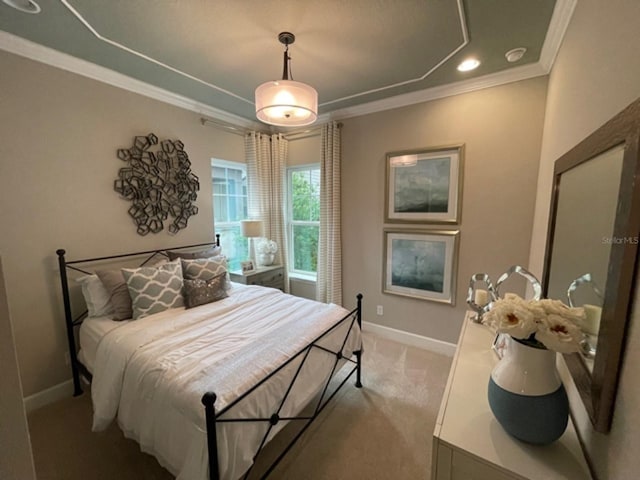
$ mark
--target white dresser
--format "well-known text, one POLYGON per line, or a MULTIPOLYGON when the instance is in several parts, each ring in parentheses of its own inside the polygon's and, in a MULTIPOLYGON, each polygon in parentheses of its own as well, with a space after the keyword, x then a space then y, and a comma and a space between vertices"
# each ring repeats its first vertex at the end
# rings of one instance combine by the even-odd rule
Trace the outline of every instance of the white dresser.
POLYGON ((491 412, 487 398, 487 386, 491 370, 498 360, 491 347, 495 335, 486 327, 469 321, 470 312, 467 312, 437 420, 433 438, 432 480, 555 480, 559 479, 574 480, 592 479, 571 420, 564 434, 559 440, 548 446, 534 446, 515 440, 504 431, 491 412))

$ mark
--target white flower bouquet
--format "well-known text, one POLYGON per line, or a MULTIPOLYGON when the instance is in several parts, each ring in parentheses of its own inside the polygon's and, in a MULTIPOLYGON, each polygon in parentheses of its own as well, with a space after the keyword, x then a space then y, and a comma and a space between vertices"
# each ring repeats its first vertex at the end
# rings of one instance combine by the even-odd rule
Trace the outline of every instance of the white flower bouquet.
POLYGON ((256 244, 256 252, 263 255, 266 254, 275 254, 278 249, 277 243, 275 241, 264 238, 261 238, 256 244))
POLYGON ((535 348, 547 349, 562 353, 580 352, 580 345, 584 337, 581 326, 585 318, 584 308, 571 308, 560 301, 547 299, 527 301, 514 295, 508 299, 500 299, 494 302, 490 310, 484 317, 486 322, 496 328, 497 332, 508 334, 522 343, 535 348))

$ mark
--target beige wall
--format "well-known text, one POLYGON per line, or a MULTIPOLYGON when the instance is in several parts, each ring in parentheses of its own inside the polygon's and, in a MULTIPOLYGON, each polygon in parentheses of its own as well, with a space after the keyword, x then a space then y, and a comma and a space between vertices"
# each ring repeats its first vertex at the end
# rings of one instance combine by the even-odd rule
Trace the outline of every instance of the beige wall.
POLYGON ((291 139, 288 143, 288 166, 296 166, 316 163, 320 163, 321 159, 321 138, 319 134, 308 137, 297 139, 291 139))
MULTIPOLYGON (((530 262, 531 269, 538 273, 542 272, 553 167, 555 160, 640 96, 640 31, 637 26, 640 15, 640 2, 624 0, 607 1, 581 0, 578 4, 550 76, 547 103, 530 262)), ((599 480, 612 480, 637 478, 640 467, 640 459, 637 454, 640 449, 640 414, 638 408, 640 404, 640 381, 636 370, 640 360, 640 292, 636 289, 626 346, 611 431, 606 435, 594 432, 581 401, 572 384, 568 385, 573 414, 599 480)))
POLYGON ((11 321, 9 311, 2 265, 2 259, 0 256, 0 368, 2 372, 0 379, 0 440, 0 477, 4 480, 32 480, 36 478, 32 455, 26 415, 22 395, 22 390, 11 321))
POLYGON ((289 277, 290 294, 300 297, 315 300, 316 298, 316 282, 311 280, 302 279, 294 278, 289 277))
POLYGON ((402 108, 345 120, 343 130, 342 198, 343 212, 343 297, 346 306, 354 305, 357 292, 364 293, 364 320, 449 342, 456 342, 466 306, 465 299, 470 276, 477 272, 487 272, 494 280, 512 264, 526 265, 528 260, 544 112, 547 78, 538 78, 402 108), (383 253, 383 213, 386 151, 465 143, 465 156, 462 205, 462 221, 459 226, 431 227, 461 230, 455 308, 447 305, 381 293, 383 253), (384 316, 376 316, 376 305, 384 306, 384 316))
POLYGON ((55 250, 64 247, 71 258, 110 254, 209 241, 213 231, 210 171, 210 157, 244 161, 243 137, 201 125, 197 114, 7 53, 0 51, 0 197, 1 253, 4 257, 6 282, 25 396, 29 395, 70 379, 70 372, 63 359, 67 348, 55 250), (151 131, 161 138, 181 139, 192 163, 192 169, 201 181, 197 203, 199 214, 191 218, 188 228, 173 237, 164 231, 155 235, 139 236, 127 214, 129 203, 120 199, 113 189, 113 182, 122 163, 116 156, 116 149, 129 147, 135 135, 145 135, 151 131))

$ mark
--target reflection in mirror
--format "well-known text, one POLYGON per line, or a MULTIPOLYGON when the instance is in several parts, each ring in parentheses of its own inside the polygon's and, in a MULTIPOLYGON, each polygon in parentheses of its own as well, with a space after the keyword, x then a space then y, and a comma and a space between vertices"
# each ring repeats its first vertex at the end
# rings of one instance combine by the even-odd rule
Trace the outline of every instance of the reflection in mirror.
POLYGON ((585 364, 591 373, 597 349, 598 329, 603 301, 598 285, 606 285, 611 246, 614 239, 614 225, 624 153, 623 145, 619 145, 562 173, 559 178, 555 229, 549 274, 547 296, 578 306, 585 307, 588 318, 583 327, 585 339, 582 345, 585 364))
POLYGON ((601 317, 604 298, 599 288, 593 279, 591 273, 586 273, 573 281, 569 286, 567 293, 568 305, 571 307, 581 306, 585 312, 585 319, 582 326, 582 330, 585 336, 581 343, 582 351, 585 361, 586 366, 591 373, 593 370, 593 361, 595 357, 601 317))

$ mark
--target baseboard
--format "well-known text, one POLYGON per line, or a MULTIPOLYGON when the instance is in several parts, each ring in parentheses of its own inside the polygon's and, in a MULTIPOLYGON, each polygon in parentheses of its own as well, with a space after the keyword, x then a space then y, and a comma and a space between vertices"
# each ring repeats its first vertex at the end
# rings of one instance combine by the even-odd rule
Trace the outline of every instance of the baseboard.
POLYGON ((64 398, 71 397, 73 394, 73 380, 69 380, 39 392, 24 398, 24 405, 27 413, 44 406, 55 402, 64 398))
POLYGON ((455 355, 456 345, 451 343, 392 328, 364 321, 363 324, 363 331, 373 333, 385 338, 405 344, 428 350, 437 353, 452 357, 455 355))

